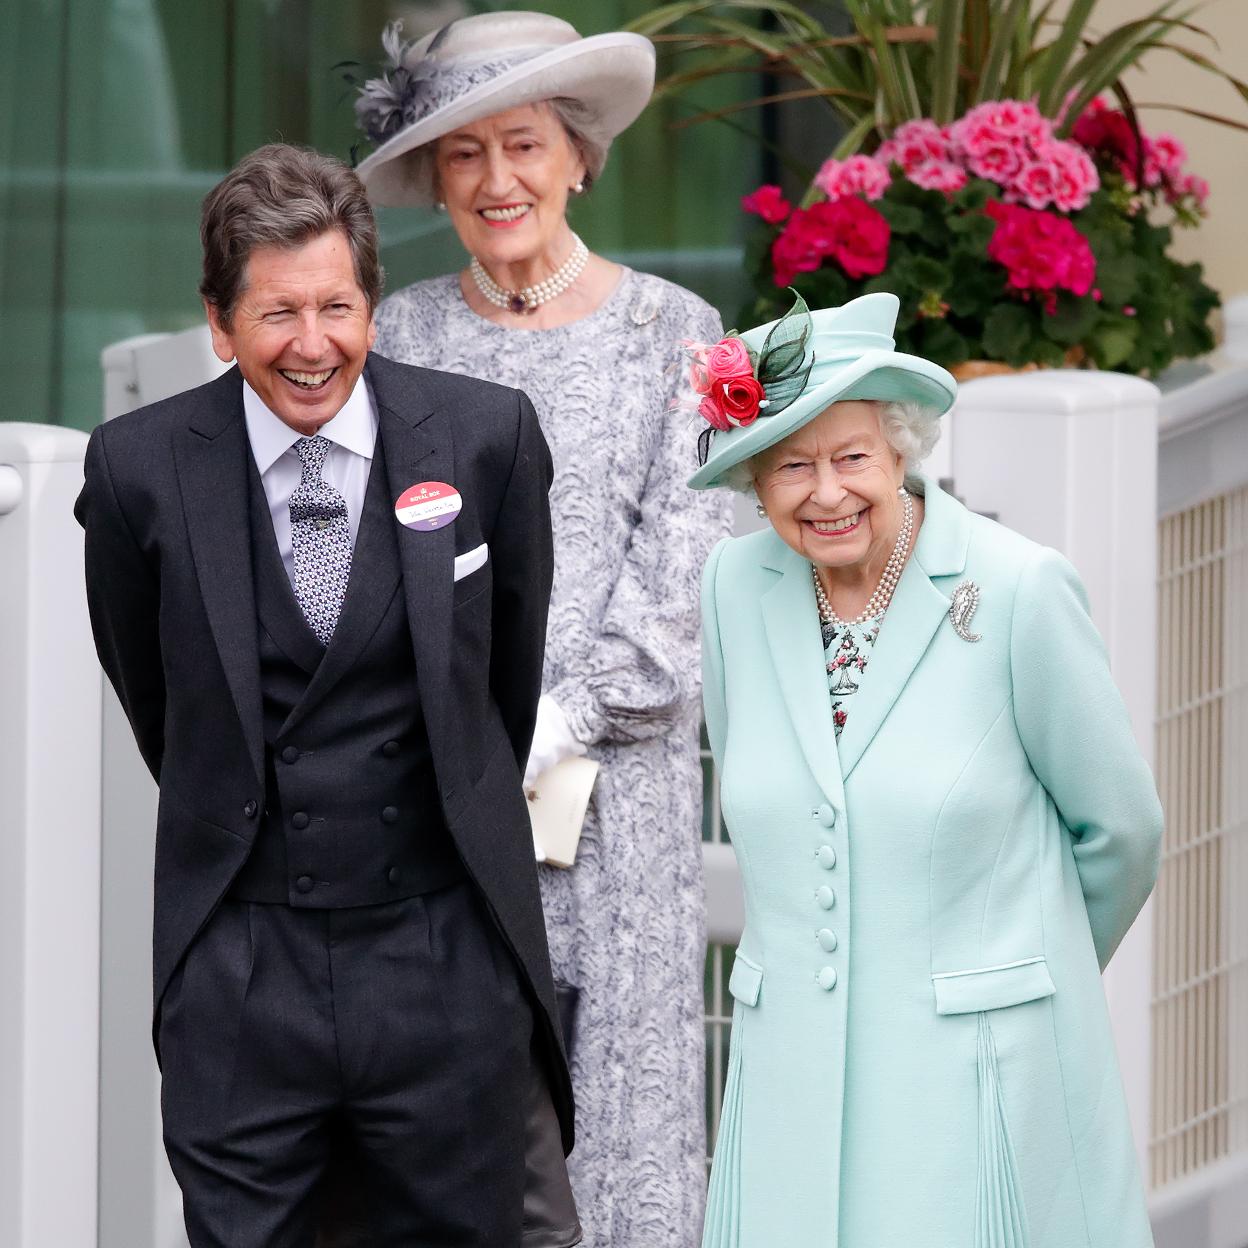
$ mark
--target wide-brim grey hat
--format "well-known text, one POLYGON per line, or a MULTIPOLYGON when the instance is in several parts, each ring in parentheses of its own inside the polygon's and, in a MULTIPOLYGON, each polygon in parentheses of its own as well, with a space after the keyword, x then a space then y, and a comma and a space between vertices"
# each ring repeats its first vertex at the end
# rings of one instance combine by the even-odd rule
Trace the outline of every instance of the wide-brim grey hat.
POLYGON ((585 137, 603 148, 637 118, 652 95, 655 72, 655 49, 647 38, 622 31, 583 38, 569 23, 548 15, 531 12, 499 12, 461 18, 406 47, 398 45, 396 28, 388 29, 385 43, 396 65, 391 74, 366 83, 356 104, 357 120, 379 146, 356 169, 372 201, 384 205, 429 205, 431 190, 407 157, 410 152, 464 125, 519 106, 557 98, 572 98, 582 105, 587 116, 585 137))
MULTIPOLYGON (((714 432, 706 460, 688 481, 689 487, 700 490, 726 485, 724 476, 730 469, 779 442, 817 416, 834 402, 852 399, 918 403, 942 416, 953 404, 958 386, 952 375, 942 367, 920 357, 896 351, 893 335, 900 304, 896 295, 874 292, 834 308, 810 311, 811 332, 807 347, 808 376, 799 396, 774 415, 761 414, 747 425, 714 432)), ((772 321, 739 335, 754 352, 761 352, 769 334, 779 322, 772 321)))

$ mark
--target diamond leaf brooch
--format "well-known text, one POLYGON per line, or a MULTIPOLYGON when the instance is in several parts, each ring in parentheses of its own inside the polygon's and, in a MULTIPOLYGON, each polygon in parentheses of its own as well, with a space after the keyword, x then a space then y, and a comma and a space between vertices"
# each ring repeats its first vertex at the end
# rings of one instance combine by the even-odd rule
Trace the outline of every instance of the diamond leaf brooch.
POLYGON ((979 604, 980 590, 976 583, 969 579, 959 584, 953 592, 949 614, 954 630, 961 639, 967 642, 977 642, 982 639, 982 635, 970 631, 969 627, 971 619, 979 604))

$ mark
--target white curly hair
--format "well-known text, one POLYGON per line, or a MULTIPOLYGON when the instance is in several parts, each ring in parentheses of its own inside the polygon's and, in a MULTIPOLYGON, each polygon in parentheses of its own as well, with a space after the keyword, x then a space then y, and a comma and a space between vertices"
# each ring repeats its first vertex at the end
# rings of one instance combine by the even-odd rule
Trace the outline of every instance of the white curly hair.
MULTIPOLYGON (((939 440, 941 429, 941 417, 937 410, 915 402, 903 401, 866 400, 878 409, 882 433, 889 446, 903 458, 906 477, 910 480, 939 440)), ((727 487, 741 493, 753 492, 756 468, 754 456, 726 470, 722 479, 727 487)))

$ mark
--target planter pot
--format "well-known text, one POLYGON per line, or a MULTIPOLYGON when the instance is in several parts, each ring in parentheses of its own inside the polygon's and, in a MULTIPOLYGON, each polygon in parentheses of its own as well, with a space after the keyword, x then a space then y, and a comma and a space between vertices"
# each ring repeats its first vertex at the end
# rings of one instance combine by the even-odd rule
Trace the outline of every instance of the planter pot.
MULTIPOLYGON (((970 359, 949 369, 957 382, 961 384, 984 377, 1037 371, 1040 367, 1036 362, 1017 367, 1002 362, 985 359, 970 359)), ((1082 368, 1089 367, 1085 351, 1079 345, 1067 349, 1062 367, 1067 368, 1082 368)))

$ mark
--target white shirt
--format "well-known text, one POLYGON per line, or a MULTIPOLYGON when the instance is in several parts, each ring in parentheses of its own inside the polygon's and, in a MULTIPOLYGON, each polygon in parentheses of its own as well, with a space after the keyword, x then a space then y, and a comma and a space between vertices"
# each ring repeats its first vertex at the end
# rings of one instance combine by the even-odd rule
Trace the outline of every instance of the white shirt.
MULTIPOLYGON (((294 561, 288 501, 302 478, 302 464, 294 448, 302 436, 273 413, 244 378, 243 401, 248 438, 266 496, 282 562, 294 588, 294 561)), ((341 410, 317 432, 334 444, 325 458, 321 478, 341 493, 347 508, 350 542, 354 548, 367 486, 378 427, 378 417, 362 374, 341 410)))

